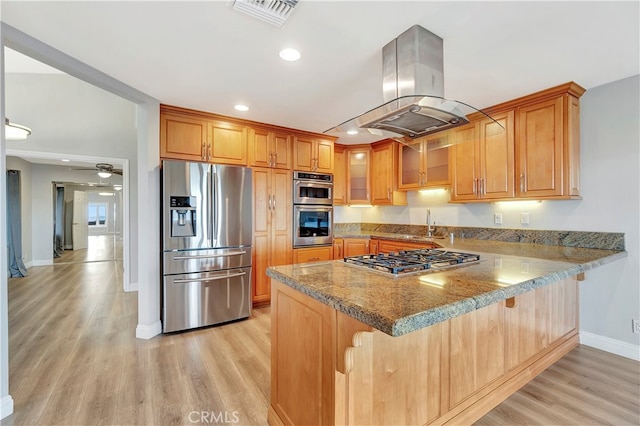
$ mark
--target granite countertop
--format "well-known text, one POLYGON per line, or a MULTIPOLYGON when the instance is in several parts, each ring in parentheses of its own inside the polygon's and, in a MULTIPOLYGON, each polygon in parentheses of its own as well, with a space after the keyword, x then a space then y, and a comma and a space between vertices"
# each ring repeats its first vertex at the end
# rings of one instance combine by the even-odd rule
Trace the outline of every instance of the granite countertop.
MULTIPOLYGON (((627 256, 627 251, 555 246, 537 244, 465 239, 455 239, 452 245, 448 239, 433 239, 435 243, 446 249, 481 254, 479 262, 435 272, 428 272, 397 277, 346 263, 342 260, 271 267, 267 269, 267 275, 299 291, 391 336, 399 336, 472 311, 508 298, 580 273, 627 256)), ((426 238, 376 232, 350 232, 339 237, 390 239, 398 241, 419 242, 432 241, 426 238)))

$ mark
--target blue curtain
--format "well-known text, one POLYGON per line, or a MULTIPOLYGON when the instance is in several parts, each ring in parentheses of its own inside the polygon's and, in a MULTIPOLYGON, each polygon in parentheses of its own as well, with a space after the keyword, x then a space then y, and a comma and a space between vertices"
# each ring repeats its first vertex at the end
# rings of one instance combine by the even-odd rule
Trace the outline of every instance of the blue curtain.
POLYGON ((23 277, 27 276, 27 269, 22 260, 21 212, 20 175, 20 171, 14 170, 7 170, 7 237, 8 255, 9 277, 23 277))

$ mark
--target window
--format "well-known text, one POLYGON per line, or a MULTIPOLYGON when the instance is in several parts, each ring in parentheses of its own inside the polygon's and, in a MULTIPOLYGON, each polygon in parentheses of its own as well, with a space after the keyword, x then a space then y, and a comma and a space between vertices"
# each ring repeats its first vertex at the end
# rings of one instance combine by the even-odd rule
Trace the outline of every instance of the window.
POLYGON ((89 227, 102 227, 106 226, 107 214, 107 203, 88 203, 88 223, 89 227))

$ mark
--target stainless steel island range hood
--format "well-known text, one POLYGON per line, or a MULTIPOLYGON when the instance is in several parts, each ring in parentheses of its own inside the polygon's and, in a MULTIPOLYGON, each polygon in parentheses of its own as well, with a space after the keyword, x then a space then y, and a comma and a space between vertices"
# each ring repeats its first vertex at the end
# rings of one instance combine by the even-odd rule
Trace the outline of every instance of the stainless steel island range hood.
POLYGON ((469 123, 466 115, 480 111, 464 103, 444 98, 443 39, 418 25, 414 25, 383 47, 383 98, 385 103, 324 132, 336 135, 343 132, 364 131, 383 137, 395 139, 409 145, 413 139, 433 133, 469 123))

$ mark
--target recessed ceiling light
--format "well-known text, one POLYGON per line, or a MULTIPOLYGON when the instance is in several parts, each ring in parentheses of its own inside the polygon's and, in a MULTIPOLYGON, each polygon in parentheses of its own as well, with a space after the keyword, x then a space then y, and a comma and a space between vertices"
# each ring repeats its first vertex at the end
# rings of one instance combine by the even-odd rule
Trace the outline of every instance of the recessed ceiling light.
POLYGON ((99 195, 102 196, 112 196, 115 194, 112 192, 99 192, 99 195))
POLYGON ((301 53, 297 50, 293 48, 284 48, 286 49, 282 49, 279 53, 279 55, 283 60, 290 61, 296 61, 300 59, 301 55, 301 53))
POLYGON ((241 104, 237 104, 233 107, 238 111, 248 111, 249 109, 249 107, 245 105, 241 104))
POLYGON ((347 134, 351 135, 355 135, 359 133, 357 130, 349 130, 348 129, 347 134))
POLYGON ((62 162, 70 162, 70 160, 68 159, 61 159, 62 162))

